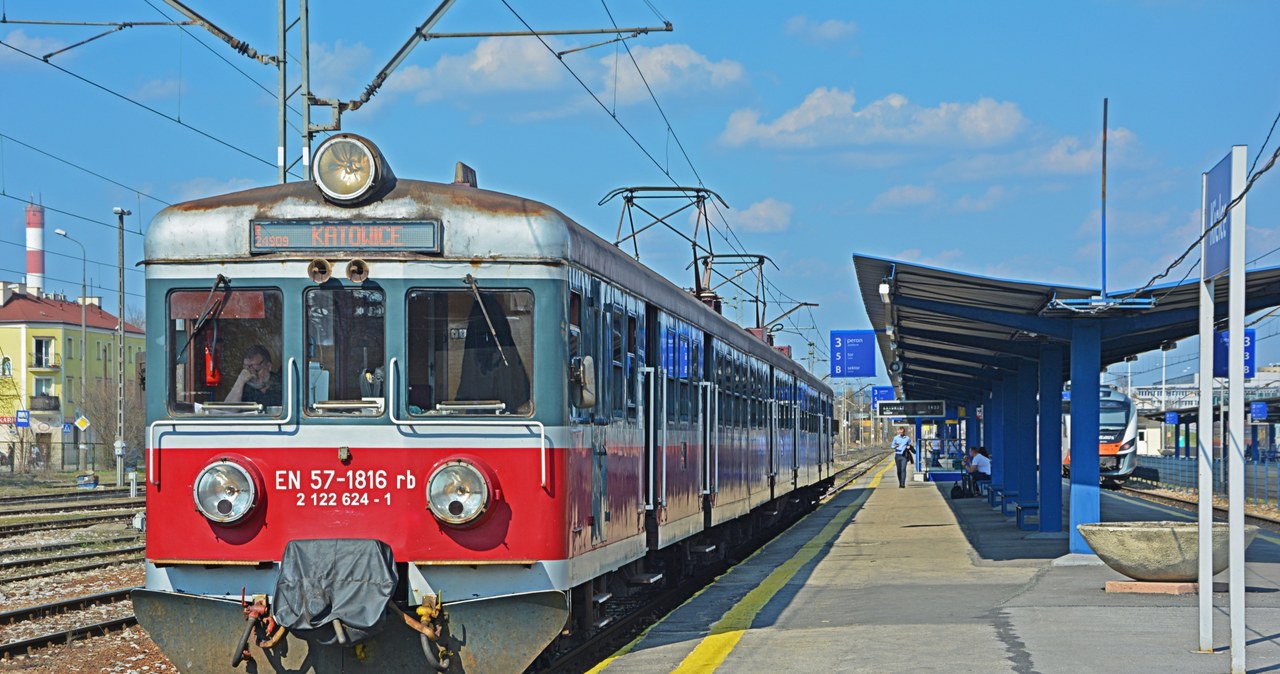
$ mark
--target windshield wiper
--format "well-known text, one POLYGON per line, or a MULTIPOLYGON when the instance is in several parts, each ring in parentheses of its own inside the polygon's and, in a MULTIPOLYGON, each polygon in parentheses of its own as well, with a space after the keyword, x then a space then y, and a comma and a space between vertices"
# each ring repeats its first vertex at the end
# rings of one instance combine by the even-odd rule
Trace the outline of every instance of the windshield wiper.
POLYGON ((222 274, 218 274, 195 324, 182 348, 178 353, 178 363, 185 363, 187 350, 194 339, 202 330, 207 322, 212 319, 217 319, 226 305, 225 299, 231 292, 229 279, 222 274), (220 286, 224 288, 222 296, 215 299, 214 294, 220 286))
POLYGON ((463 280, 470 286, 476 301, 479 305, 492 337, 505 366, 510 366, 493 324, 481 298, 476 280, 471 274, 467 274, 463 280))

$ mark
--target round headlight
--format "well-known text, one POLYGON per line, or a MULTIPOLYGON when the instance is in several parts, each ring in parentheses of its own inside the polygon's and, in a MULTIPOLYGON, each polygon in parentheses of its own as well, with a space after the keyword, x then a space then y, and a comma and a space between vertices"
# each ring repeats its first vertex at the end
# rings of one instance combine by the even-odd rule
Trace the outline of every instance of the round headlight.
POLYGON ((484 475, 473 465, 461 460, 455 460, 439 467, 431 475, 427 484, 427 499, 428 507, 436 518, 446 523, 457 525, 468 523, 474 520, 484 513, 489 501, 489 487, 484 475))
POLYGON ((326 140, 317 150, 313 165, 313 178, 320 190, 331 200, 345 204, 357 201, 368 194, 380 179, 379 170, 379 156, 374 146, 360 137, 349 135, 339 135, 326 140))
POLYGON ((245 468, 231 461, 222 460, 209 465, 200 472, 195 481, 194 488, 194 499, 196 507, 207 519, 220 524, 232 523, 241 519, 252 510, 257 500, 257 492, 254 481, 245 468))

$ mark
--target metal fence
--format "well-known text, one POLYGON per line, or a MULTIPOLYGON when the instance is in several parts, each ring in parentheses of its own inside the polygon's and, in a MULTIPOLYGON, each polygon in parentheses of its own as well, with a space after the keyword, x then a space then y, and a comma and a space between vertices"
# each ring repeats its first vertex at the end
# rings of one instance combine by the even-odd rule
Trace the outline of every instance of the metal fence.
MULTIPOLYGON (((1199 495, 1199 459, 1195 457, 1157 456, 1138 456, 1138 468, 1131 479, 1165 489, 1190 495, 1199 495)), ((1280 463, 1273 460, 1246 460, 1244 475, 1245 503, 1263 506, 1277 507, 1280 502, 1280 463)), ((1213 493, 1225 498, 1227 491, 1227 464, 1223 459, 1214 459, 1213 464, 1213 493)))

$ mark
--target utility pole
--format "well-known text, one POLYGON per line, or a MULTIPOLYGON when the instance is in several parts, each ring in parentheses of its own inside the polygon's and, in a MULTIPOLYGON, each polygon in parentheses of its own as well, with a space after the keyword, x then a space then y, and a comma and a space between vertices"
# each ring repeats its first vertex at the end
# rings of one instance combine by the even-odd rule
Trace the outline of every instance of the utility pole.
POLYGON ((117 370, 118 397, 117 404, 116 435, 114 446, 116 469, 116 487, 123 486, 123 459, 125 447, 124 432, 125 370, 125 291, 124 264, 124 217, 131 214, 131 211, 120 207, 115 207, 112 212, 118 217, 118 285, 117 370))

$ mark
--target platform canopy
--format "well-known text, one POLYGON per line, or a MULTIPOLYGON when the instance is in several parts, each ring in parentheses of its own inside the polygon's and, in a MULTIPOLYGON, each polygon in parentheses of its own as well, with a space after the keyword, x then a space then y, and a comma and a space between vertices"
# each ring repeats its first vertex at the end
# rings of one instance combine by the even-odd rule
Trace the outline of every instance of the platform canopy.
MULTIPOLYGON (((1154 286, 1141 292, 1126 290, 1109 292, 1108 298, 1127 298, 1130 304, 1146 304, 1150 307, 1101 308, 1100 289, 991 278, 871 256, 853 255, 858 285, 887 371, 905 399, 943 399, 956 402, 979 400, 992 382, 1016 367, 1018 359, 1036 359, 1044 342, 1070 343, 1073 321, 1097 320, 1102 332, 1101 359, 1104 366, 1198 333, 1198 279, 1154 286)), ((1246 308, 1250 313, 1280 304, 1280 266, 1248 271, 1246 285, 1246 308)), ((1215 288, 1216 315, 1225 323, 1227 308, 1227 282, 1219 281, 1215 288)), ((1069 366, 1064 362, 1064 378, 1069 377, 1069 366)))

